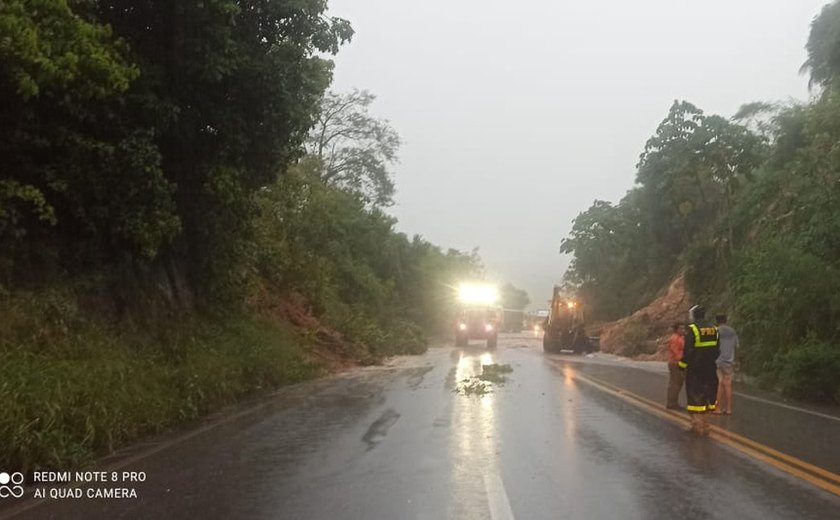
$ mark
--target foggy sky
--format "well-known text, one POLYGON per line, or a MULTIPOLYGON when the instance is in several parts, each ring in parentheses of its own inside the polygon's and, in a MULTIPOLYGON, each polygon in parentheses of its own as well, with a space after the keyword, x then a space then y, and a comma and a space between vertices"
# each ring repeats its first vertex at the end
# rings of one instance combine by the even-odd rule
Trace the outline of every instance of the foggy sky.
POLYGON ((553 284, 561 279, 569 260, 557 252, 574 219, 597 198, 616 202, 633 185, 639 153, 676 98, 690 101, 706 112, 731 116, 743 102, 808 99, 807 79, 799 74, 810 22, 827 0, 610 0, 606 1, 522 0, 517 2, 494 0, 330 0, 330 14, 350 19, 357 34, 336 56, 333 90, 366 89, 378 95, 371 111, 390 120, 404 141, 396 171, 396 203, 389 211, 400 220, 397 229, 410 235, 419 234, 439 245, 467 251, 477 246, 491 279, 525 288, 536 307, 545 307, 553 284))

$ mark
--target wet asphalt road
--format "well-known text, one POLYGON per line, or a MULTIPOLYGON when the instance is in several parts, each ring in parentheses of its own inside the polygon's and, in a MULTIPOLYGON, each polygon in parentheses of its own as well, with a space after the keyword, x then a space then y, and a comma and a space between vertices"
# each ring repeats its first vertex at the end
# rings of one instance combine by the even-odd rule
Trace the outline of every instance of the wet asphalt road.
POLYGON ((574 378, 587 359, 543 356, 537 338, 510 334, 500 339, 498 350, 487 351, 477 342, 465 349, 433 348, 425 356, 400 358, 385 366, 354 370, 338 376, 284 389, 275 397, 193 433, 186 439, 173 438, 138 448, 136 456, 123 460, 125 470, 146 472, 147 482, 136 485, 138 499, 108 500, 70 499, 45 501, 14 518, 166 519, 170 518, 339 519, 608 519, 708 518, 769 519, 840 518, 840 499, 716 442, 691 436, 678 427, 574 378), (481 387, 482 364, 509 364, 513 370, 502 384, 486 383, 485 394, 468 393, 481 387))

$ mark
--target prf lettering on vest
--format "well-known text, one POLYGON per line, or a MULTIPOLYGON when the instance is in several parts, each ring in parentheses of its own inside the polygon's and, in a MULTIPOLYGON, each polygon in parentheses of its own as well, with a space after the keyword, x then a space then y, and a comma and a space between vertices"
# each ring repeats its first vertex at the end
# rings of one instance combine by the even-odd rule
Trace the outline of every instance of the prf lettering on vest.
POLYGON ((716 329, 713 327, 702 327, 704 328, 700 328, 700 334, 704 336, 712 336, 716 335, 716 329))

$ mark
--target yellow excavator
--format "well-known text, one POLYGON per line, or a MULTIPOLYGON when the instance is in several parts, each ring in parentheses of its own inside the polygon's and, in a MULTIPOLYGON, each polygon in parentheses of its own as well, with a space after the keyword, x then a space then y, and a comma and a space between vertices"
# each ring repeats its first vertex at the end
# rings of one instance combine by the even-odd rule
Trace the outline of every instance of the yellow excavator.
POLYGON ((544 331, 543 342, 544 351, 548 353, 555 353, 563 351, 571 351, 577 354, 582 354, 594 351, 596 348, 592 341, 586 335, 582 304, 575 299, 565 296, 560 286, 554 286, 549 314, 543 326, 544 331))

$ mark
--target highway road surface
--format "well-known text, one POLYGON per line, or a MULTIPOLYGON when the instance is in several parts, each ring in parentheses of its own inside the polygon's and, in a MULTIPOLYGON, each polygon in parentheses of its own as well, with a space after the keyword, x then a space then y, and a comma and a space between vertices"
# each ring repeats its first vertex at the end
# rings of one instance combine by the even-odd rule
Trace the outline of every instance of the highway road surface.
MULTIPOLYGON (((27 497, 0 511, 1 518, 158 519, 493 519, 671 519, 840 519, 840 482, 835 482, 833 454, 814 451, 825 438, 840 440, 840 421, 826 413, 780 408, 777 421, 822 421, 821 431, 801 431, 796 439, 780 437, 774 451, 761 451, 764 439, 726 438, 726 423, 709 439, 686 433, 683 414, 657 409, 650 401, 660 392, 664 400, 665 380, 661 374, 608 360, 603 356, 543 355, 539 339, 526 333, 504 335, 495 350, 486 350, 478 341, 465 348, 438 345, 422 356, 396 358, 383 366, 353 369, 342 374, 288 388, 187 430, 153 439, 102 463, 101 470, 142 474, 144 482, 84 483, 69 487, 83 497, 49 498, 57 487, 43 483, 44 499, 31 498, 36 486, 27 486, 27 497), (87 498, 89 490, 120 486, 132 490, 138 497, 87 498), (792 456, 784 450, 787 445, 805 450, 792 456), (800 459, 814 453, 813 465, 800 459)), ((759 415, 761 399, 748 406, 759 415)))

